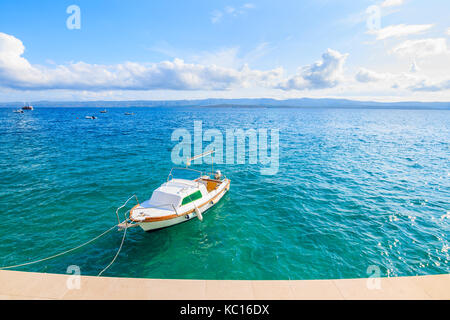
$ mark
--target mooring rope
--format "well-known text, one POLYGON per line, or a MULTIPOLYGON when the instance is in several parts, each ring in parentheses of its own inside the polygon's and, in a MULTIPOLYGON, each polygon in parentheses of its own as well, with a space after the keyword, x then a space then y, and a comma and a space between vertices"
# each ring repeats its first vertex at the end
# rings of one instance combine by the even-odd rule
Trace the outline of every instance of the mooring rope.
POLYGON ((119 211, 121 209, 126 206, 129 201, 134 197, 139 205, 139 201, 136 195, 135 194, 131 196, 130 196, 126 202, 121 206, 117 208, 116 213, 117 218, 118 220, 118 224, 120 224, 119 211))
MULTIPOLYGON (((10 269, 13 268, 20 267, 37 263, 55 258, 66 254, 81 248, 93 242, 108 233, 112 230, 117 227, 122 227, 120 221, 119 214, 118 216, 118 211, 123 208, 134 196, 139 204, 139 202, 136 195, 133 195, 120 207, 116 211, 116 213, 119 223, 113 226, 99 235, 82 244, 78 246, 57 254, 48 257, 33 261, 20 264, 3 267, 0 267, 0 270, 10 269)), ((122 249, 126 235, 128 227, 128 220, 126 215, 131 211, 129 210, 124 213, 125 220, 124 221, 125 226, 124 229, 124 233, 122 238, 121 243, 116 254, 112 260, 98 275, 99 276, 101 275, 114 263, 122 249)))
MULTIPOLYGON (((105 271, 114 263, 122 249, 123 245, 126 235, 128 227, 128 222, 127 213, 130 213, 131 210, 129 210, 124 213, 124 225, 125 225, 124 229, 124 233, 122 238, 121 243, 116 254, 112 260, 97 276, 101 276, 103 273, 105 271)), ((139 205, 139 201, 136 195, 134 194, 120 207, 116 210, 116 214, 119 222, 118 227, 120 224, 120 220, 118 212, 121 208, 125 207, 128 202, 134 197, 135 197, 139 205)))
POLYGON ((60 253, 44 258, 37 260, 29 262, 0 268, 0 270, 9 269, 24 266, 33 264, 52 259, 66 254, 76 250, 87 245, 103 236, 118 226, 119 225, 115 225, 99 235, 84 243, 78 246, 60 253))
POLYGON ((125 224, 124 233, 122 238, 121 243, 118 250, 116 254, 112 260, 97 276, 101 276, 103 273, 105 271, 114 263, 120 252, 122 248, 126 235, 128 227, 128 223, 127 221, 126 214, 130 211, 128 211, 124 214, 125 218, 124 222, 125 224))

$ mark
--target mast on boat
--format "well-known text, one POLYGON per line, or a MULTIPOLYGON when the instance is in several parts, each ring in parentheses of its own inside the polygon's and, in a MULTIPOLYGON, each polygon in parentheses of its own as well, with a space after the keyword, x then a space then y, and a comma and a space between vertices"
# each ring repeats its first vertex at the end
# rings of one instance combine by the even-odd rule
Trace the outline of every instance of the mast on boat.
POLYGON ((197 159, 202 158, 211 154, 211 165, 212 167, 211 174, 213 174, 213 161, 214 157, 213 155, 215 152, 215 150, 210 150, 212 151, 205 152, 203 153, 190 158, 187 158, 186 167, 187 169, 190 166, 192 161, 197 159))

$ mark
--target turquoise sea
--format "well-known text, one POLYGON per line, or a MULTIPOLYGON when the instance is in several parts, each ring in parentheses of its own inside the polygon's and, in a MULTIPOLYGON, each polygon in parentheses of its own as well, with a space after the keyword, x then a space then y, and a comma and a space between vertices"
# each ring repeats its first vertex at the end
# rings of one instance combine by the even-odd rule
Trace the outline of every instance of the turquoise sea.
MULTIPOLYGON (((185 128, 192 132, 194 120, 202 120, 204 129, 214 128, 224 132, 228 128, 278 128, 280 139, 279 173, 274 176, 260 175, 260 165, 222 165, 218 167, 232 181, 230 192, 212 209, 205 214, 203 223, 196 219, 167 229, 145 234, 140 228, 129 229, 122 251, 105 276, 160 278, 223 279, 313 279, 367 277, 368 266, 378 266, 383 277, 449 273, 450 195, 450 111, 250 108, 111 108, 105 115, 93 108, 40 108, 19 115, 6 108, 0 109, 0 267, 39 259, 72 248, 96 236, 116 223, 115 210, 134 192, 142 202, 165 180, 172 166, 170 154, 175 144, 169 137, 176 128, 185 128), (94 114, 99 117, 89 121, 83 117, 94 114), (125 116, 123 112, 134 112, 134 116, 125 116)), ((114 258, 123 234, 115 230, 90 245, 67 255, 15 270, 57 273, 66 273, 68 265, 78 265, 83 275, 96 275, 114 258)))

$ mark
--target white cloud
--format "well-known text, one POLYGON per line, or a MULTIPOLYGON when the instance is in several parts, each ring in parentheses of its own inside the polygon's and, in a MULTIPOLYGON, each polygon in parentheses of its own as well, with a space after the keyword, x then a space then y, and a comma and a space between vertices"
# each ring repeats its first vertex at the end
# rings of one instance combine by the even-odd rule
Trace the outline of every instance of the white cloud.
POLYGON ((446 32, 449 37, 450 35, 450 28, 448 28, 446 32))
POLYGON ((16 82, 21 82, 29 79, 32 81, 39 81, 41 78, 41 74, 38 69, 34 67, 24 58, 22 56, 25 50, 23 43, 18 39, 13 36, 4 33, 0 33, 0 85, 8 85, 8 79, 14 78, 16 82))
MULTIPOLYGON (((400 73, 396 74, 390 73, 379 73, 369 69, 361 68, 355 77, 356 80, 361 83, 378 83, 383 90, 395 89, 396 90, 405 90, 417 92, 421 91, 424 92, 435 92, 449 90, 450 88, 450 77, 436 80, 425 75, 415 74, 420 70, 410 70, 411 73, 400 73)), ((417 68, 414 61, 411 69, 417 68)))
POLYGON ((376 35, 376 40, 382 40, 387 39, 393 37, 401 37, 416 34, 420 34, 428 30, 434 26, 431 24, 413 25, 409 25, 401 24, 399 25, 393 25, 385 27, 385 28, 369 30, 368 33, 376 35))
POLYGON ((450 79, 447 79, 439 81, 432 81, 428 79, 423 79, 409 87, 410 90, 415 91, 422 91, 435 92, 449 90, 450 88, 450 79))
POLYGON ((234 68, 242 66, 238 57, 239 47, 233 47, 231 48, 225 48, 215 51, 210 51, 202 52, 192 57, 194 62, 203 64, 208 65, 217 65, 223 67, 230 68, 234 68))
POLYGON ((220 22, 225 16, 229 16, 236 17, 245 14, 248 10, 256 8, 254 7, 256 6, 252 3, 246 3, 241 6, 237 8, 231 6, 227 6, 222 10, 214 10, 211 14, 211 22, 214 24, 220 22))
POLYGON ((381 5, 381 7, 390 7, 399 6, 403 4, 404 2, 404 0, 385 0, 381 5))
POLYGON ((433 38, 431 39, 407 40, 403 42, 392 49, 392 53, 401 56, 405 56, 422 57, 443 54, 448 53, 447 43, 445 38, 433 38))
POLYGON ((366 83, 375 82, 379 81, 384 80, 390 76, 388 74, 378 73, 374 71, 364 68, 360 68, 358 72, 355 77, 358 82, 366 83))
POLYGON ((223 14, 221 11, 215 10, 211 13, 211 21, 212 23, 216 23, 220 22, 221 18, 222 20, 223 14))
POLYGON ((343 66, 348 54, 342 54, 329 48, 322 56, 322 60, 311 65, 301 68, 298 74, 289 79, 283 79, 283 68, 277 68, 270 70, 257 70, 249 68, 245 61, 249 58, 253 59, 267 50, 267 43, 263 43, 242 58, 237 58, 237 48, 228 49, 211 56, 203 55, 198 63, 188 63, 176 58, 171 61, 164 61, 157 63, 139 63, 129 62, 113 65, 101 65, 78 62, 65 65, 44 66, 32 65, 22 56, 25 48, 20 40, 4 33, 0 33, 0 86, 20 90, 50 90, 59 89, 97 91, 106 90, 222 90, 243 87, 259 87, 278 88, 286 90, 320 89, 336 87, 343 78, 343 66), (229 59, 229 66, 219 66, 213 63, 218 59, 229 59))
POLYGON ((318 89, 331 88, 336 86, 343 80, 343 67, 348 54, 342 54, 337 51, 330 49, 328 49, 322 56, 322 61, 319 61, 313 64, 299 69, 299 72, 294 76, 280 84, 279 88, 286 90, 291 90, 318 89))
MULTIPOLYGON (((450 79, 445 71, 448 67, 445 60, 447 56, 432 58, 433 63, 437 60, 437 69, 440 74, 434 72, 435 64, 431 65, 432 69, 430 74, 430 64, 426 61, 419 61, 423 70, 419 70, 414 62, 411 71, 417 72, 385 73, 362 68, 352 77, 344 76, 344 66, 348 55, 329 49, 322 56, 322 60, 301 68, 294 76, 286 77, 282 68, 267 70, 252 69, 246 63, 268 50, 268 43, 263 43, 247 54, 239 55, 238 48, 225 49, 215 54, 199 56, 197 61, 188 63, 180 59, 155 63, 142 63, 126 62, 119 64, 107 65, 91 64, 80 62, 61 65, 51 64, 44 66, 32 64, 22 56, 25 50, 23 43, 13 36, 0 33, 0 97, 33 96, 43 99, 61 94, 73 100, 78 97, 93 98, 97 97, 131 99, 157 96, 160 100, 169 97, 190 98, 199 98, 207 96, 225 97, 254 96, 276 96, 281 98, 298 97, 300 89, 302 96, 333 96, 340 95, 350 97, 365 93, 379 99, 390 94, 396 98, 415 96, 444 99, 448 100, 450 89, 450 79), (229 59, 226 64, 218 65, 215 61, 229 59)), ((429 47, 420 43, 418 47, 429 47)), ((431 52, 440 51, 430 48, 431 52)))
POLYGON ((212 64, 217 65, 222 67, 235 68, 240 68, 246 64, 253 63, 258 60, 272 50, 274 48, 267 42, 262 42, 253 49, 244 54, 241 51, 239 47, 222 48, 218 50, 214 51, 203 51, 191 56, 186 60, 191 60, 196 63, 200 63, 204 65, 208 65, 212 64))
POLYGON ((66 65, 57 65, 53 67, 33 66, 23 57, 24 47, 20 39, 0 32, 0 86, 16 89, 40 90, 53 89, 98 90, 152 90, 159 89, 182 90, 224 90, 239 86, 255 84, 263 86, 278 82, 283 70, 279 68, 267 71, 253 70, 245 66, 240 69, 221 67, 216 65, 190 64, 178 59, 156 63, 142 64, 130 62, 114 65, 103 65, 89 64, 82 62, 73 63, 66 65))
POLYGON ((233 14, 235 12, 235 8, 230 6, 226 6, 228 7, 225 7, 224 11, 228 14, 233 14))
POLYGON ((410 72, 413 73, 419 72, 420 70, 419 66, 418 66, 416 61, 414 60, 411 65, 410 68, 410 72))

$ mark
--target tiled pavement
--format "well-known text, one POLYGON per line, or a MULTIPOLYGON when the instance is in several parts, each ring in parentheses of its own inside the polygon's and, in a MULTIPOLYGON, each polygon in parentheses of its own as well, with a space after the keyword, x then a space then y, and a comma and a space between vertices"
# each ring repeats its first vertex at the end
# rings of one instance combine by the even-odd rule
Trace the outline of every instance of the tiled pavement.
POLYGON ((280 299, 389 299, 450 299, 450 274, 412 277, 386 278, 379 278, 380 288, 368 289, 368 283, 373 283, 374 279, 305 280, 275 281, 206 280, 180 280, 120 278, 81 276, 80 289, 69 289, 67 284, 71 275, 52 274, 10 271, 0 271, 0 299, 154 299, 199 300, 213 299, 236 300, 259 299, 263 300, 280 299))

